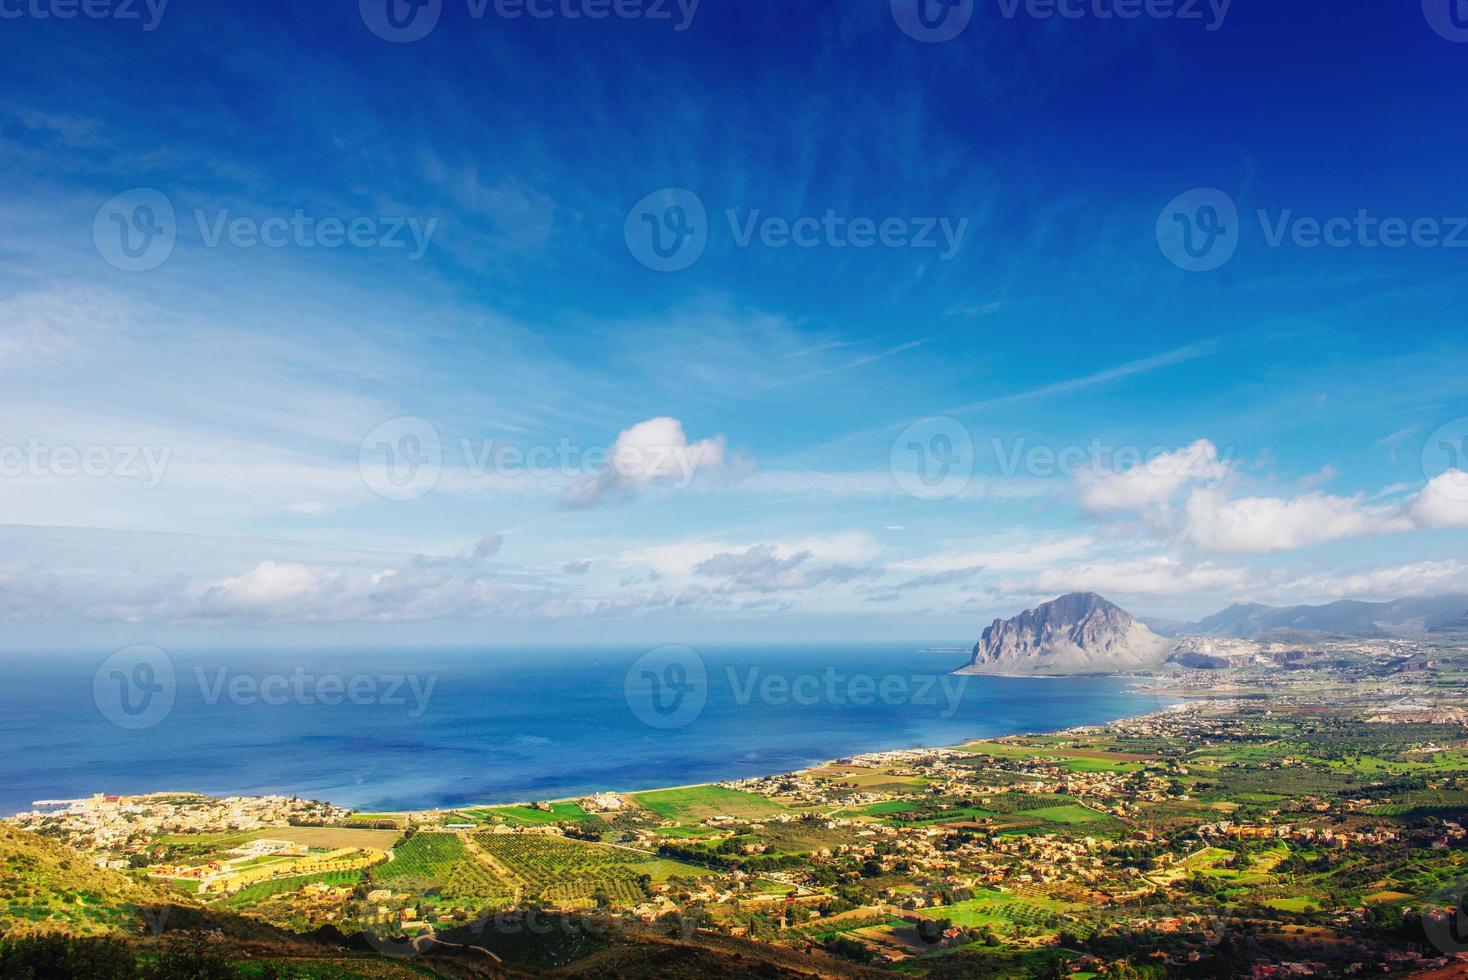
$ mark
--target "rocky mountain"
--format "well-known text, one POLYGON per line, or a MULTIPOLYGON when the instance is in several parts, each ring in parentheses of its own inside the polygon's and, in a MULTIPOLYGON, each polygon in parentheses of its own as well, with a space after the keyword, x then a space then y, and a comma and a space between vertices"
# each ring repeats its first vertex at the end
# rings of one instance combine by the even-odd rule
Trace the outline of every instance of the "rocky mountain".
POLYGON ((1070 593, 1007 620, 996 620, 985 630, 974 649, 973 658, 959 673, 1051 676, 1113 673, 1156 666, 1167 658, 1171 644, 1121 608, 1094 593, 1070 593))
POLYGON ((1468 594, 1399 599, 1389 602, 1369 602, 1346 600, 1318 606, 1275 607, 1256 603, 1233 605, 1198 622, 1171 627, 1167 634, 1243 638, 1254 638, 1277 630, 1318 632, 1345 635, 1406 635, 1439 629, 1468 628, 1468 594))

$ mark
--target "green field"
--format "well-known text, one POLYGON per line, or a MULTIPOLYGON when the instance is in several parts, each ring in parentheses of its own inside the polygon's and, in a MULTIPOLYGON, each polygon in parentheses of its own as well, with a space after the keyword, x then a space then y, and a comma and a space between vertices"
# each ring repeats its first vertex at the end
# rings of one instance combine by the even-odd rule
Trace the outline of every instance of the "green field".
POLYGON ((246 887, 228 896, 222 903, 229 907, 245 907, 277 895, 296 891, 308 885, 320 883, 338 887, 355 885, 362 878, 362 870, 335 871, 267 880, 246 887))
POLYGON ((692 878, 707 874, 702 869, 620 848, 585 843, 555 836, 481 833, 475 835, 474 844, 507 871, 526 897, 568 906, 591 905, 600 893, 617 906, 634 905, 646 900, 647 895, 639 881, 644 875, 652 882, 664 881, 673 876, 692 878))
POLYGON ((933 808, 923 804, 917 804, 912 808, 895 812, 889 816, 888 823, 905 825, 924 824, 957 823, 974 821, 999 816, 995 811, 972 807, 947 807, 933 808))
POLYGON ((1016 926, 1032 929, 1050 926, 1059 916, 1078 907, 1070 903, 1036 896, 1022 896, 981 888, 974 898, 948 906, 936 907, 924 911, 930 917, 950 920, 953 924, 971 928, 1016 926))
POLYGON ((853 812, 874 816, 888 815, 907 812, 916 809, 921 805, 917 802, 908 800, 893 800, 870 804, 856 808, 853 812))
POLYGON ((1028 746, 991 742, 978 742, 959 746, 961 751, 1003 759, 1016 759, 1053 760, 1053 764, 1068 771, 1080 773, 1114 772, 1122 773, 1139 771, 1146 767, 1140 762, 1120 757, 1116 754, 1089 750, 1068 749, 1060 746, 1028 746))
POLYGON ((527 806, 505 806, 462 811, 474 820, 491 820, 498 818, 513 825, 526 826, 541 826, 559 822, 574 822, 587 819, 589 815, 577 803, 561 802, 550 804, 550 812, 527 806))
POLYGON ((1263 904, 1282 911, 1295 912, 1303 912, 1309 909, 1320 909, 1324 903, 1318 899, 1303 897, 1267 899, 1263 904))
POLYGON ((1069 804, 1028 810, 1016 811, 1016 815, 1035 817, 1052 823, 1077 824, 1111 820, 1110 816, 1097 812, 1079 804, 1069 804))
POLYGON ((789 808, 758 795, 725 789, 717 786, 708 785, 686 788, 665 790, 636 794, 633 798, 635 802, 666 819, 682 822, 693 822, 715 816, 725 816, 748 819, 757 819, 783 812, 789 812, 789 808))
POLYGON ((459 861, 472 858, 457 835, 421 832, 394 846, 392 860, 374 870, 373 881, 383 887, 422 890, 440 885, 445 882, 453 866, 459 861))

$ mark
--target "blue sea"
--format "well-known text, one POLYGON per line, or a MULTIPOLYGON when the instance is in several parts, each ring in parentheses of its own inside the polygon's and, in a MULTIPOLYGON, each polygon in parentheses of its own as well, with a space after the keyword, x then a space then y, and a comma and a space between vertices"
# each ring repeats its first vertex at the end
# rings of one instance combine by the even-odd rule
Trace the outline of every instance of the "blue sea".
POLYGON ((368 811, 558 798, 605 790, 627 791, 784 772, 853 753, 958 743, 967 739, 1101 723, 1166 707, 1170 699, 1124 693, 1135 682, 1124 678, 1037 679, 952 676, 966 656, 888 644, 675 649, 598 649, 167 652, 144 648, 117 653, 9 656, 8 683, 0 688, 0 814, 28 809, 33 800, 190 789, 216 795, 295 794, 368 811))

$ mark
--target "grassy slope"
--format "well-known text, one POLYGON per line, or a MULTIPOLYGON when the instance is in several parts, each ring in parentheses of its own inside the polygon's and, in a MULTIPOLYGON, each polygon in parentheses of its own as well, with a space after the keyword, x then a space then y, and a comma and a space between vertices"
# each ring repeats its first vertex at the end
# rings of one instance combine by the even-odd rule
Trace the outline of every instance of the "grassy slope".
POLYGON ((119 872, 101 869, 84 856, 56 842, 0 824, 0 928, 9 934, 37 931, 63 931, 92 934, 113 931, 136 931, 147 924, 143 910, 174 905, 182 901, 178 895, 147 884, 138 883, 119 872))

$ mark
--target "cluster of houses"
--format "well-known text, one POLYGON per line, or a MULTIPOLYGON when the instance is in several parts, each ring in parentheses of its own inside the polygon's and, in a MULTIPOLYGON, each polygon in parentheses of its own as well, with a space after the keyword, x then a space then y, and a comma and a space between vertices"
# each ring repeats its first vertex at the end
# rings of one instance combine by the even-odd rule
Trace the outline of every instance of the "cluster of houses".
POLYGON ((326 803, 281 796, 211 798, 195 794, 171 793, 125 796, 98 793, 80 800, 40 801, 37 809, 9 818, 8 822, 22 829, 58 839, 72 847, 99 855, 102 864, 124 868, 129 855, 139 853, 161 834, 197 834, 239 832, 284 825, 324 825, 341 822, 351 815, 351 811, 326 803))

